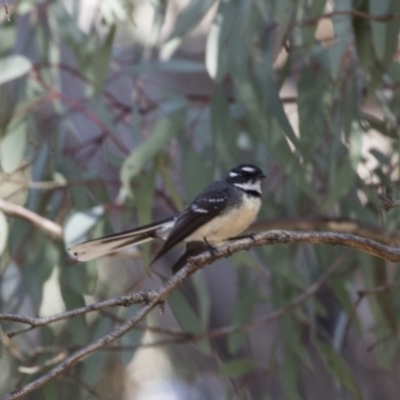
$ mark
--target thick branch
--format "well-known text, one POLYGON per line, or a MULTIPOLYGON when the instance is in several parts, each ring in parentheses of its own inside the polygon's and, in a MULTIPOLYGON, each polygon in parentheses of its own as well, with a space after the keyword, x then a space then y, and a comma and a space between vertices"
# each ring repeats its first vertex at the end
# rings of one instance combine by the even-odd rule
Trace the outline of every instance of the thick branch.
POLYGON ((131 329, 140 321, 154 308, 165 300, 172 291, 182 285, 183 281, 199 269, 220 258, 230 256, 233 252, 257 246, 279 244, 303 243, 339 245, 355 248, 389 261, 396 262, 400 261, 400 249, 388 246, 375 241, 348 234, 325 232, 266 231, 256 234, 251 237, 239 239, 221 247, 212 253, 206 252, 189 259, 185 267, 172 277, 158 290, 152 291, 152 299, 135 315, 110 333, 77 351, 72 354, 44 375, 20 389, 12 392, 3 399, 12 400, 17 399, 38 388, 59 375, 64 371, 87 357, 94 352, 106 346, 121 337, 131 329))

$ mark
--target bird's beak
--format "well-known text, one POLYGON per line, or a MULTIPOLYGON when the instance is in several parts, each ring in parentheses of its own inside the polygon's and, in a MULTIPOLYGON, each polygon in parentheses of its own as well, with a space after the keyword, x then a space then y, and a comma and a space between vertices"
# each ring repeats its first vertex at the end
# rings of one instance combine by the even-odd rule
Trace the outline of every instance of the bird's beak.
POLYGON ((266 175, 263 173, 261 173, 258 175, 258 179, 262 179, 266 178, 266 175))

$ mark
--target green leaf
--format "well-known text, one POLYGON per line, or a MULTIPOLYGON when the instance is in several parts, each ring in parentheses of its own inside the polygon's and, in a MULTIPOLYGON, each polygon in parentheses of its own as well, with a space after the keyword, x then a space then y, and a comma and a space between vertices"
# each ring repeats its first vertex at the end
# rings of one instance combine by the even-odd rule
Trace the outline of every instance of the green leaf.
POLYGON ((202 331, 202 325, 200 320, 197 314, 189 303, 187 298, 179 291, 174 291, 168 298, 168 303, 174 313, 175 317, 182 328, 183 331, 192 333, 194 332, 198 333, 202 331))
POLYGON ((17 169, 23 161, 25 153, 27 141, 26 132, 27 127, 26 120, 18 120, 10 123, 2 133, 0 145, 0 161, 2 169, 6 172, 10 173, 17 169))
MULTIPOLYGON (((238 270, 239 281, 238 286, 239 292, 237 298, 237 302, 233 316, 232 323, 236 325, 248 324, 253 318, 253 311, 259 299, 258 291, 253 282, 250 278, 247 269, 242 268, 238 270)), ((228 336, 228 346, 230 353, 234 354, 238 351, 239 347, 246 335, 244 332, 236 332, 228 336)))
POLYGON ((185 138, 183 144, 186 148, 186 150, 183 154, 183 159, 182 178, 187 195, 187 199, 194 199, 198 195, 199 191, 199 187, 203 188, 207 186, 213 178, 211 168, 208 168, 205 162, 206 158, 204 154, 193 151, 189 146, 188 142, 185 138), (196 175, 196 179, 192 178, 196 175))
POLYGON ((248 359, 242 358, 244 359, 238 359, 227 362, 221 365, 217 373, 224 376, 228 376, 231 378, 236 378, 250 373, 257 369, 257 367, 253 361, 248 359))
POLYGON ((206 13, 215 2, 215 0, 191 0, 190 4, 184 8, 184 9, 179 15, 177 20, 174 25, 174 29, 168 38, 168 41, 174 38, 183 36, 187 31, 193 29, 200 21, 206 13))
MULTIPOLYGON (((282 386, 285 394, 288 400, 301 400, 303 399, 299 393, 298 387, 299 375, 299 361, 295 354, 291 349, 289 343, 285 339, 284 353, 284 357, 283 364, 281 369, 282 381, 282 386)), ((285 330, 285 335, 287 332, 285 330)))
MULTIPOLYGON (((138 177, 138 188, 135 189, 135 196, 136 204, 138 212, 138 222, 139 226, 145 225, 150 223, 152 214, 152 208, 154 200, 154 178, 155 180, 154 167, 149 172, 142 176, 138 177)), ((142 245, 143 261, 144 265, 150 265, 151 259, 151 245, 142 245)))
POLYGON ((47 237, 40 232, 35 232, 24 244, 24 250, 26 251, 27 259, 24 266, 23 275, 24 283, 35 305, 38 309, 42 301, 43 295, 43 286, 54 270, 59 262, 59 250, 53 242, 49 241, 47 237))
POLYGON ((195 61, 180 59, 176 58, 168 61, 145 62, 126 68, 125 72, 129 74, 136 75, 138 74, 162 71, 175 73, 196 74, 200 73, 204 73, 206 70, 204 63, 195 61))
POLYGON ((32 68, 32 64, 30 60, 24 56, 18 55, 13 55, 1 58, 0 59, 0 85, 22 76, 29 72, 32 68))
POLYGON ((214 150, 214 154, 218 155, 218 163, 221 163, 229 168, 239 159, 238 148, 236 139, 239 132, 238 127, 233 123, 226 97, 225 91, 220 85, 215 91, 210 104, 211 118, 211 122, 213 133, 213 139, 215 148, 214 150))
MULTIPOLYGON (((385 54, 386 44, 387 39, 388 41, 387 32, 387 24, 379 22, 375 22, 371 20, 370 25, 371 23, 372 42, 374 47, 375 53, 380 60, 382 60, 385 54)), ((389 9, 390 0, 369 0, 369 11, 371 15, 376 16, 386 15, 388 13, 389 9)))
MULTIPOLYGON (((69 310, 80 307, 84 307, 86 304, 82 293, 82 288, 85 284, 84 280, 85 270, 78 268, 61 268, 60 271, 59 282, 62 296, 66 309, 69 310)), ((88 336, 88 330, 86 318, 84 315, 69 320, 67 325, 69 336, 69 344, 80 344, 87 342, 88 336)))
POLYGON ((8 232, 8 225, 6 217, 3 212, 0 211, 0 256, 2 255, 5 249, 7 244, 8 232))
MULTIPOLYGON (((358 58, 361 67, 365 68, 369 68, 371 62, 373 62, 374 57, 372 43, 371 25, 369 20, 365 18, 355 16, 352 19, 353 26, 353 30, 358 58)), ((361 1, 357 11, 360 11, 366 14, 369 14, 368 5, 368 1, 361 1)))
POLYGON ((306 154, 311 158, 313 153, 324 137, 323 133, 325 129, 324 107, 322 99, 329 83, 325 68, 321 64, 320 60, 314 60, 308 67, 303 69, 298 85, 298 101, 299 123, 301 143, 301 147, 306 154))
POLYGON ((207 283, 205 279, 204 271, 202 269, 192 277, 192 281, 196 292, 196 296, 198 305, 198 311, 199 317, 201 321, 201 325, 205 327, 208 325, 209 321, 210 312, 211 306, 210 297, 208 294, 207 283))
POLYGON ((172 178, 172 174, 170 172, 170 166, 169 157, 166 155, 160 155, 157 160, 157 170, 158 174, 162 177, 163 184, 168 195, 178 210, 182 210, 185 204, 182 199, 181 195, 177 189, 177 185, 175 183, 172 178))
POLYGON ((231 67, 231 56, 235 56, 232 52, 232 46, 229 46, 229 43, 233 43, 236 34, 235 30, 239 29, 238 20, 241 16, 240 9, 235 1, 230 0, 219 2, 218 10, 210 29, 207 39, 205 61, 207 70, 211 78, 215 79, 218 82, 222 80, 231 67))
MULTIPOLYGON (((97 351, 89 357, 82 362, 82 366, 83 370, 81 379, 90 387, 91 387, 100 379, 102 370, 109 355, 108 351, 97 351)), ((95 331, 94 337, 92 340, 94 341, 102 337, 108 333, 112 330, 112 322, 110 318, 99 318, 95 331)))
POLYGON ((102 89, 110 66, 110 57, 115 34, 116 30, 116 26, 112 25, 110 28, 108 33, 104 42, 98 50, 93 57, 92 63, 89 64, 92 70, 94 78, 94 83, 95 95, 98 95, 102 89))
POLYGON ((122 351, 121 356, 122 363, 126 366, 131 362, 137 348, 140 348, 140 343, 145 331, 132 329, 125 334, 120 340, 122 346, 132 347, 134 349, 130 350, 126 349, 122 351))
MULTIPOLYGON (((336 39, 329 53, 330 62, 328 63, 333 79, 338 80, 342 71, 343 61, 343 56, 347 50, 352 37, 351 17, 346 15, 335 15, 332 19, 334 34, 336 39)), ((335 10, 340 11, 347 11, 352 8, 352 4, 351 0, 337 0, 335 3, 335 10)))
POLYGON ((363 122, 367 124, 367 128, 373 129, 382 134, 389 137, 389 138, 397 140, 398 139, 397 130, 396 132, 397 127, 393 127, 389 124, 375 116, 371 114, 365 112, 361 114, 362 120, 363 122))
POLYGON ((85 238, 89 230, 94 227, 94 226, 104 214, 104 206, 97 206, 90 209, 81 212, 77 212, 70 217, 67 221, 64 228, 64 241, 68 246, 81 241, 85 238))
MULTIPOLYGON (((193 308, 189 303, 187 298, 179 291, 174 291, 168 298, 168 303, 172 310, 176 319, 184 332, 195 333, 199 333, 205 330, 206 327, 202 324, 202 322, 193 308)), ((204 353, 210 354, 211 350, 210 344, 208 340, 203 340, 201 341, 197 341, 196 343, 204 353)))
POLYGON ((347 390, 352 400, 362 400, 362 394, 358 384, 357 383, 352 372, 343 358, 343 357, 330 346, 322 341, 317 341, 317 348, 321 357, 325 363, 326 366, 330 372, 338 381, 343 388, 347 390))
POLYGON ((41 388, 41 393, 40 397, 44 400, 50 400, 54 399, 58 397, 58 391, 57 386, 55 381, 51 381, 42 387, 41 388))
POLYGON ((173 138, 181 132, 184 120, 184 113, 181 111, 177 111, 160 120, 156 125, 148 138, 140 145, 134 149, 124 162, 121 169, 121 179, 123 188, 127 194, 133 195, 130 184, 131 180, 137 176, 141 172, 145 165, 164 149, 173 138))
POLYGON ((362 134, 362 129, 358 122, 353 122, 353 123, 349 138, 349 156, 343 160, 343 164, 336 176, 335 175, 333 184, 329 190, 329 193, 324 203, 324 208, 329 208, 350 189, 357 176, 357 168, 361 158, 362 134))

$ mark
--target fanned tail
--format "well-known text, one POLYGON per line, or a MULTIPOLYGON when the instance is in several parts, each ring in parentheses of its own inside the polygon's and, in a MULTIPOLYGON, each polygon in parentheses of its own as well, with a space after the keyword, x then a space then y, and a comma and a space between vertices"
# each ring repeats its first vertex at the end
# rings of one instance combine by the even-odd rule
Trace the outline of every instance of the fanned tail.
POLYGON ((70 247, 69 249, 79 261, 87 261, 110 254, 133 245, 138 245, 152 240, 156 238, 164 238, 168 234, 174 223, 174 218, 169 218, 164 220, 138 228, 120 233, 111 235, 97 239, 92 240, 70 247))

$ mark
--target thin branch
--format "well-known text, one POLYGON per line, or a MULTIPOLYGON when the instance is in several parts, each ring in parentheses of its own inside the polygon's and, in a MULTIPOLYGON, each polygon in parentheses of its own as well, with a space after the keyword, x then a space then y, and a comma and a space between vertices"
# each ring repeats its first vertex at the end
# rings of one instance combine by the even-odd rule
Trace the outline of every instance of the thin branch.
POLYGON ((394 200, 390 194, 379 194, 378 196, 381 200, 380 208, 381 208, 387 212, 388 211, 393 208, 395 208, 400 207, 400 200, 394 200))
MULTIPOLYGON (((215 329, 210 331, 199 333, 184 332, 180 331, 178 336, 174 338, 161 340, 156 342, 127 346, 109 346, 101 350, 110 351, 133 350, 137 348, 162 346, 166 345, 183 343, 189 341, 194 342, 206 339, 216 338, 226 336, 234 333, 248 331, 260 325, 265 325, 275 321, 285 315, 290 313, 300 306, 317 293, 337 268, 341 265, 344 260, 345 256, 341 256, 333 262, 321 276, 310 286, 299 295, 280 309, 268 314, 261 318, 247 324, 236 325, 232 325, 215 329)), ((169 334, 168 330, 166 333, 169 334)))
POLYGON ((370 289, 361 289, 357 291, 357 298, 353 305, 346 324, 344 331, 344 337, 347 337, 351 326, 357 314, 358 307, 365 298, 370 295, 376 294, 390 290, 396 287, 400 286, 400 281, 396 281, 394 282, 389 282, 370 289))
POLYGON ((65 359, 67 355, 67 352, 63 349, 60 353, 45 361, 42 365, 28 366, 21 366, 19 367, 19 371, 24 374, 35 374, 42 370, 54 365, 65 359))
POLYGON ((35 73, 33 76, 48 92, 52 99, 60 100, 62 102, 68 105, 73 109, 77 111, 82 113, 89 120, 101 130, 102 134, 106 135, 124 155, 128 155, 130 151, 114 132, 99 118, 95 112, 89 110, 82 104, 78 101, 51 87, 51 85, 47 83, 43 77, 42 77, 40 69, 36 66, 34 69, 35 73))
POLYGON ((42 317, 31 317, 14 314, 0 314, 0 321, 8 321, 26 324, 30 325, 29 327, 16 331, 8 333, 7 336, 11 338, 19 334, 27 332, 35 328, 49 324, 58 321, 72 318, 91 312, 117 306, 122 306, 127 307, 136 303, 150 303, 157 295, 157 291, 149 291, 147 292, 136 292, 121 296, 116 297, 75 309, 50 316, 42 317))
POLYGON ((24 207, 15 204, 6 200, 0 199, 0 210, 4 212, 5 214, 18 217, 25 219, 29 221, 34 225, 43 231, 58 239, 63 239, 63 230, 61 226, 48 219, 47 219, 24 207))
POLYGON ((394 20, 400 19, 400 14, 394 14, 374 15, 364 12, 357 10, 338 10, 308 18, 298 22, 298 24, 303 26, 306 25, 310 25, 315 23, 322 19, 330 19, 336 16, 348 16, 357 17, 370 20, 370 21, 383 23, 388 22, 394 20))
MULTIPOLYGON (((396 262, 400 261, 400 249, 388 246, 372 240, 359 237, 354 235, 328 232, 303 232, 281 231, 267 231, 233 241, 217 249, 211 254, 208 251, 188 260, 186 266, 168 280, 160 289, 152 291, 152 299, 132 317, 111 332, 73 353, 44 375, 7 395, 3 400, 12 400, 17 399, 37 389, 46 383, 63 373, 66 369, 70 368, 96 351, 103 348, 121 337, 129 331, 159 304, 163 303, 171 292, 182 285, 185 280, 195 272, 216 260, 231 254, 242 249, 249 249, 256 246, 283 244, 304 243, 340 245, 358 249, 389 261, 396 262)), ((292 308, 294 304, 290 303, 285 307, 287 313, 292 308)))

